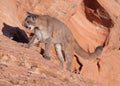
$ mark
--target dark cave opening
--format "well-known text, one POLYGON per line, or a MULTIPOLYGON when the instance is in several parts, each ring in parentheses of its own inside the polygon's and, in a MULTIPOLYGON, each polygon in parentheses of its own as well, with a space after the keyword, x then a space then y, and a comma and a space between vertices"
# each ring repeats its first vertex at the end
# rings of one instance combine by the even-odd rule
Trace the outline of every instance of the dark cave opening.
POLYGON ((5 23, 3 23, 4 27, 2 29, 3 35, 4 35, 9 38, 17 42, 26 43, 28 43, 29 42, 27 34, 26 35, 25 31, 22 30, 18 27, 14 27, 9 25, 5 23))
POLYGON ((97 0, 84 0, 83 3, 84 1, 85 12, 87 19, 91 22, 95 24, 97 23, 98 24, 108 28, 112 28, 114 25, 114 24, 111 18, 110 17, 110 16, 104 8, 99 4, 97 0))

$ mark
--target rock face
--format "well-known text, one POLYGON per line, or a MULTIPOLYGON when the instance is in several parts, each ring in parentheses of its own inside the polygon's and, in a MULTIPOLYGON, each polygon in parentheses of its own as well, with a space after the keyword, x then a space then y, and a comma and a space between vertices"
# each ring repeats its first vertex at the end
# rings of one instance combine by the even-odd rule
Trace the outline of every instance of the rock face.
MULTIPOLYGON (((120 63, 119 59, 120 55, 120 53, 119 49, 115 48, 109 48, 108 38, 109 32, 110 34, 111 29, 114 30, 114 27, 117 22, 114 22, 114 21, 111 10, 109 13, 109 8, 108 4, 112 4, 111 2, 102 2, 102 0, 97 0, 100 1, 94 0, 95 1, 89 0, 10 0, 12 1, 6 0, 0 0, 0 15, 1 13, 0 20, 0 86, 56 86, 119 86, 120 84, 120 69, 119 67, 120 63), (56 18, 65 23, 69 28, 72 32, 79 44, 85 51, 90 52, 94 52, 95 48, 98 46, 103 45, 105 46, 99 60, 95 60, 97 59, 91 61, 85 60, 81 58, 79 64, 76 60, 74 56, 73 59, 74 63, 73 68, 73 73, 68 72, 67 70, 63 69, 59 66, 59 62, 57 58, 53 47, 51 51, 53 56, 53 60, 52 61, 48 61, 44 59, 40 53, 44 48, 43 44, 32 46, 31 48, 27 49, 23 47, 23 43, 27 43, 28 41, 31 37, 31 33, 32 33, 22 26, 24 20, 26 16, 27 11, 37 14, 42 14, 42 15, 46 14, 56 18), (107 3, 107 5, 103 4, 107 3), (42 47, 43 49, 40 48, 42 47)), ((114 5, 119 7, 119 4, 115 4, 117 1, 116 2, 112 1, 114 5)), ((117 45, 117 43, 113 43, 112 40, 110 40, 113 45, 117 45)), ((115 16, 115 11, 117 15, 118 14, 114 9, 113 11, 115 16)))

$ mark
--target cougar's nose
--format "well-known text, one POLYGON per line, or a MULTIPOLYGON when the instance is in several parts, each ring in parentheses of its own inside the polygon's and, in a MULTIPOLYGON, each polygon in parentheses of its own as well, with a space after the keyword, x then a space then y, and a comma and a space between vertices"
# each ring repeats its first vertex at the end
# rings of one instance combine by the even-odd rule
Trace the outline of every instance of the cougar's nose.
POLYGON ((25 25, 26 29, 27 28, 29 27, 25 25))
POLYGON ((31 27, 26 27, 29 28, 31 31, 31 27))
POLYGON ((29 27, 25 24, 22 25, 27 28, 29 27))

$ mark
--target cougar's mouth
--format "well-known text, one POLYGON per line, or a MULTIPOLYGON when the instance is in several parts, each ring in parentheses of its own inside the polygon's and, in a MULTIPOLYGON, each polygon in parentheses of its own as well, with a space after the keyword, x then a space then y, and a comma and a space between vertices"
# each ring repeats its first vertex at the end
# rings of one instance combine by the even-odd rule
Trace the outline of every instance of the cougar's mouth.
POLYGON ((35 26, 30 25, 27 27, 31 30, 35 29, 35 26))

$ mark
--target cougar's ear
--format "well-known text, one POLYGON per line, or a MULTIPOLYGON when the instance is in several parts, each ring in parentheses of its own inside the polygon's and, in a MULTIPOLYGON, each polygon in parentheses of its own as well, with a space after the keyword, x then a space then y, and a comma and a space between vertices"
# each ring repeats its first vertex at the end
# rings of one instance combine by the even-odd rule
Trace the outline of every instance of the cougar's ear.
POLYGON ((39 15, 35 14, 34 13, 33 20, 35 20, 39 17, 37 16, 39 15))
POLYGON ((27 12, 27 16, 33 19, 34 20, 35 20, 39 17, 38 16, 37 14, 32 14, 34 13, 27 12))
POLYGON ((28 16, 34 15, 33 14, 29 12, 26 13, 27 15, 28 16))
POLYGON ((31 12, 27 12, 28 16, 30 13, 31 12))

